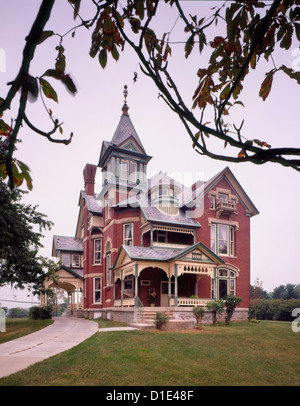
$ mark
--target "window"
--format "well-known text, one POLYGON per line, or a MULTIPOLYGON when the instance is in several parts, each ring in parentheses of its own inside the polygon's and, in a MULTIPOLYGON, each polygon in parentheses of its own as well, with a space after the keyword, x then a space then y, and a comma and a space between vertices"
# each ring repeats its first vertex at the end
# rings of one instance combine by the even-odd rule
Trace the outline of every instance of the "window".
POLYGON ((70 265, 70 254, 62 254, 61 256, 61 260, 63 265, 69 267, 70 265))
POLYGON ((218 197, 219 202, 227 203, 228 201, 228 195, 224 193, 220 193, 219 192, 218 197))
POLYGON ((106 286, 110 286, 111 284, 111 254, 109 251, 106 255, 106 286))
POLYGON ((102 299, 101 298, 101 289, 102 281, 100 277, 96 277, 95 279, 94 277, 94 303, 101 303, 102 299))
POLYGON ((93 264, 101 264, 101 239, 94 239, 94 253, 93 264))
POLYGON ((133 244, 133 223, 128 223, 130 224, 124 224, 123 229, 123 244, 126 245, 132 246, 133 244))
POLYGON ((129 179, 130 181, 134 183, 136 183, 137 177, 137 166, 136 162, 130 161, 129 170, 130 168, 129 179))
POLYGON ((211 250, 218 255, 222 255, 233 256, 235 255, 234 244, 235 246, 235 231, 233 226, 221 224, 211 224, 211 250))
POLYGON ((229 294, 234 295, 236 294, 236 276, 235 272, 225 269, 220 269, 218 273, 217 280, 218 280, 217 285, 218 292, 217 293, 219 299, 223 298, 229 294))
POLYGON ((210 209, 215 209, 215 196, 210 196, 210 209))
POLYGON ((111 217, 110 200, 109 202, 108 194, 107 196, 106 194, 104 203, 105 209, 105 220, 109 220, 111 217))
POLYGON ((73 254, 72 257, 72 267, 80 267, 81 265, 81 256, 78 254, 73 254))
POLYGON ((125 160, 122 160, 121 163, 121 180, 128 180, 128 166, 129 162, 125 160))
POLYGON ((202 258, 202 254, 200 253, 192 253, 192 259, 199 260, 203 259, 202 258))

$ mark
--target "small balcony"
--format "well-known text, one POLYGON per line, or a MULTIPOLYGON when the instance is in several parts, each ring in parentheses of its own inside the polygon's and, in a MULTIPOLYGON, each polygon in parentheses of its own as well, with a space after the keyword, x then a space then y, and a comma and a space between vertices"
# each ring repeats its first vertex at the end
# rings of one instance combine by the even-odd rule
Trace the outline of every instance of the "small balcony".
POLYGON ((234 202, 230 202, 218 201, 216 205, 216 217, 219 218, 220 218, 221 215, 228 215, 230 220, 233 215, 237 215, 238 214, 237 212, 236 203, 234 202))

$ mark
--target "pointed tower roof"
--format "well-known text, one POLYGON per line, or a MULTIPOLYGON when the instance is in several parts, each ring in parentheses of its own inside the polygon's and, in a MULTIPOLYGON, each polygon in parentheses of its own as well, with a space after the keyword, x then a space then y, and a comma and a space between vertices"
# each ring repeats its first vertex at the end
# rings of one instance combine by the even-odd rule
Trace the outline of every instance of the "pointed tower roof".
POLYGON ((139 148, 141 148, 141 152, 146 154, 145 150, 137 133, 133 125, 128 113, 129 108, 127 104, 128 88, 126 84, 123 91, 124 97, 124 104, 122 108, 122 113, 123 113, 121 117, 118 125, 111 142, 114 145, 122 148, 127 140, 132 139, 133 143, 137 143, 139 148))
POLYGON ((119 122, 112 139, 111 142, 103 141, 98 166, 102 167, 105 162, 107 157, 109 153, 112 149, 119 149, 126 150, 127 153, 137 154, 139 156, 144 156, 148 161, 152 158, 147 155, 142 143, 139 137, 129 116, 128 112, 129 108, 127 104, 127 96, 128 94, 127 87, 125 84, 123 93, 124 95, 124 104, 122 108, 122 114, 119 122))

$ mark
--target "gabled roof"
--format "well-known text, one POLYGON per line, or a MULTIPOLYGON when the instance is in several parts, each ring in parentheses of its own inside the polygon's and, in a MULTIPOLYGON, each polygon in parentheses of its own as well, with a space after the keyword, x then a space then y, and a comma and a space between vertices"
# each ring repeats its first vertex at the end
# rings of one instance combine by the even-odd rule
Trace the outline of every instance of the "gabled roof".
POLYGON ((54 235, 53 237, 52 256, 56 256, 58 250, 59 251, 74 251, 83 252, 83 243, 82 239, 73 237, 66 236, 62 236, 54 235))
POLYGON ((75 271, 75 270, 65 266, 66 265, 62 265, 54 272, 58 272, 62 270, 62 269, 69 273, 73 276, 77 278, 82 279, 84 280, 83 273, 83 269, 79 269, 75 271))
POLYGON ((87 195, 85 191, 80 191, 80 197, 84 199, 86 203, 88 211, 95 214, 101 214, 102 216, 102 205, 101 201, 97 199, 98 194, 94 194, 94 196, 91 196, 87 195))
POLYGON ((181 257, 185 257, 189 253, 197 249, 201 251, 217 265, 225 264, 225 262, 202 243, 200 242, 183 249, 161 248, 142 247, 138 246, 132 246, 122 245, 120 249, 116 260, 114 266, 115 267, 122 252, 125 252, 131 260, 144 260, 164 262, 168 262, 176 260, 180 260, 181 257))
POLYGON ((260 213, 259 212, 253 203, 232 172, 228 166, 221 171, 206 182, 205 181, 203 195, 204 196, 220 182, 222 178, 224 178, 237 196, 244 206, 247 212, 250 216, 254 216, 260 213))

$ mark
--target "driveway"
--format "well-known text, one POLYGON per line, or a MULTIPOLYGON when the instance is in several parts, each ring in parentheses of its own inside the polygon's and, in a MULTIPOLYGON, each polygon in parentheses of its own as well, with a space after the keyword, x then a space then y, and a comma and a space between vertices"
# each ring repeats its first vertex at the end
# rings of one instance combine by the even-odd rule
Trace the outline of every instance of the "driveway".
POLYGON ((55 322, 51 325, 41 330, 17 339, 1 344, 0 345, 0 378, 17 372, 35 363, 43 360, 73 347, 77 345, 91 336, 98 331, 98 323, 94 321, 71 317, 54 317, 55 322))

